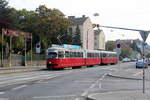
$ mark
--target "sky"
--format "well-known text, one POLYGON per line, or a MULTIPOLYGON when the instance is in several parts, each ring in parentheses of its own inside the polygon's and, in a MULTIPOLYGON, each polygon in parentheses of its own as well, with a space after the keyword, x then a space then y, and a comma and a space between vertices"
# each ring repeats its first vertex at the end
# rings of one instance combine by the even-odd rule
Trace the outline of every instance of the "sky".
MULTIPOLYGON (((56 8, 60 10, 67 16, 73 16, 80 17, 83 15, 85 15, 89 17, 93 23, 99 24, 103 26, 112 26, 117 27, 130 28, 144 30, 150 30, 150 8, 149 3, 150 5, 150 0, 6 0, 9 2, 9 6, 13 7, 17 9, 21 9, 34 10, 40 5, 45 5, 49 8, 56 8), (94 13, 98 13, 100 15, 98 16, 94 16, 94 13)), ((126 39, 138 39, 143 40, 138 32, 121 30, 111 29, 106 28, 102 28, 106 36, 106 40, 126 39)), ((150 37, 149 35, 146 42, 149 44, 150 44, 150 37)))

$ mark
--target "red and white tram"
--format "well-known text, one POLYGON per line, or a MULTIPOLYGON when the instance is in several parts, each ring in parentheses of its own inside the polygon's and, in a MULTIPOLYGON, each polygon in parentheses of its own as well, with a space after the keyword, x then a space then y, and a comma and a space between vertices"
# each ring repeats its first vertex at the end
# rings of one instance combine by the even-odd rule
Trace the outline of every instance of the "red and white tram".
POLYGON ((58 48, 48 48, 47 51, 47 62, 46 62, 48 70, 49 69, 59 69, 69 67, 86 66, 98 65, 103 64, 115 64, 119 61, 118 60, 116 52, 104 51, 94 50, 90 50, 74 49, 58 48))

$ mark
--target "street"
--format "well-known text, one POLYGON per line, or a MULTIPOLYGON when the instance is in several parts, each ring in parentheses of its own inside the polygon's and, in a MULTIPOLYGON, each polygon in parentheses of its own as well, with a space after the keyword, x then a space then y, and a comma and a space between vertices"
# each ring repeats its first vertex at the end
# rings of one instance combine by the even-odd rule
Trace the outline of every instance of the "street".
MULTIPOLYGON (((115 65, 109 65, 97 66, 86 68, 75 69, 61 70, 53 71, 43 70, 39 70, 32 72, 21 73, 7 74, 1 74, 0 77, 0 100, 87 100, 87 97, 91 96, 97 93, 109 93, 127 91, 137 91, 142 92, 142 79, 141 81, 142 75, 142 69, 136 69, 135 66, 135 62, 132 62, 128 63, 123 63, 115 65), (119 76, 121 77, 116 77, 110 76, 114 74, 119 76)), ((146 78, 146 91, 148 94, 150 87, 150 86, 147 86, 149 83, 148 77, 147 77, 146 78)), ((149 69, 146 69, 146 75, 148 76, 148 74, 149 69)))

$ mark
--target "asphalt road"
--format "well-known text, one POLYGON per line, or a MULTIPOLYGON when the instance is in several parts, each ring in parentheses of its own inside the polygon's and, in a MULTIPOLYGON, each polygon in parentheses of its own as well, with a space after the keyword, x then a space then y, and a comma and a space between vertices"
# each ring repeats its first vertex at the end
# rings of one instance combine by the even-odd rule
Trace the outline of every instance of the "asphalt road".
POLYGON ((106 75, 110 73, 118 71, 125 70, 135 69, 135 63, 123 63, 115 65, 96 66, 88 68, 84 68, 67 70, 54 71, 42 70, 37 71, 33 72, 22 73, 10 74, 1 75, 0 78, 0 100, 86 100, 87 96, 93 93, 102 93, 116 91, 134 90, 138 90, 141 91, 140 83, 141 84, 142 84, 140 80, 131 80, 116 78, 108 76, 106 75))

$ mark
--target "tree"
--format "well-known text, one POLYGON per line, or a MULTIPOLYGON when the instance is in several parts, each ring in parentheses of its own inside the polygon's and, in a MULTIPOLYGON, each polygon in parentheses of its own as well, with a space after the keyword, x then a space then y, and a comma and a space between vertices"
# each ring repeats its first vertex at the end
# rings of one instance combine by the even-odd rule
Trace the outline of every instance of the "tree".
MULTIPOLYGON (((12 24, 12 20, 10 16, 10 11, 8 6, 8 2, 5 0, 0 0, 0 48, 2 48, 2 46, 4 46, 5 40, 4 39, 2 40, 1 36, 2 38, 2 28, 9 28, 13 25, 10 24, 12 24), (3 42, 3 45, 2 44, 3 42)), ((0 49, 1 52, 2 49, 0 49)))
POLYGON ((150 58, 150 53, 149 53, 145 56, 148 58, 150 58))
POLYGON ((13 41, 12 47, 14 51, 14 53, 18 53, 18 52, 22 53, 25 45, 25 40, 23 36, 19 36, 21 37, 14 38, 13 41))
POLYGON ((79 45, 81 45, 81 35, 80 30, 78 25, 77 24, 76 31, 73 35, 72 44, 79 45))
POLYGON ((128 46, 122 46, 121 51, 121 52, 120 56, 124 58, 126 57, 130 57, 132 53, 132 49, 128 46))
POLYGON ((132 42, 134 43, 130 44, 130 46, 133 50, 138 52, 141 53, 141 49, 138 47, 135 41, 132 42))
MULTIPOLYGON (((2 27, 18 30, 31 33, 33 37, 33 44, 34 48, 37 42, 41 42, 42 46, 42 49, 44 49, 48 47, 52 44, 56 44, 60 43, 58 39, 56 38, 59 36, 63 36, 59 39, 61 39, 62 43, 71 43, 72 37, 66 33, 69 25, 69 22, 67 18, 65 18, 65 16, 60 10, 56 9, 50 9, 48 8, 44 5, 39 6, 35 11, 29 11, 25 9, 19 10, 14 9, 16 8, 12 8, 8 7, 8 2, 7 2, 4 0, 0 0, 0 32, 2 27)), ((13 45, 14 50, 15 49, 18 47, 22 48, 24 44, 22 42, 21 37, 17 39, 13 39, 15 44, 16 42, 17 44, 18 45, 13 45)), ((0 41, 1 44, 3 42, 1 41, 0 41)))
MULTIPOLYGON (((36 28, 38 32, 40 37, 41 37, 41 39, 43 39, 47 40, 48 43, 52 43, 58 44, 59 42, 60 41, 56 38, 59 36, 63 36, 67 31, 67 30, 69 23, 67 19, 65 18, 63 13, 57 9, 49 9, 44 5, 40 5, 42 6, 38 6, 40 7, 36 9, 36 13, 37 13, 40 20, 37 23, 37 28, 36 28), (43 36, 45 38, 42 38, 43 36)), ((49 45, 51 44, 47 44, 49 45)))
POLYGON ((8 2, 5 0, 0 0, 0 29, 3 27, 7 28, 11 28, 13 25, 12 24, 12 20, 10 10, 8 6, 8 2))
POLYGON ((115 41, 107 41, 106 44, 106 50, 111 51, 112 51, 116 48, 116 44, 115 41))
POLYGON ((24 9, 22 10, 17 11, 17 14, 15 10, 12 10, 14 17, 16 26, 19 26, 18 29, 23 31, 32 33, 33 37, 33 46, 35 46, 37 42, 41 42, 43 44, 42 49, 49 47, 52 43, 55 44, 56 44, 60 43, 58 39, 56 38, 59 36, 66 36, 68 39, 67 30, 69 24, 68 19, 65 18, 63 13, 57 9, 48 9, 45 5, 41 5, 34 11, 28 11, 24 9))

